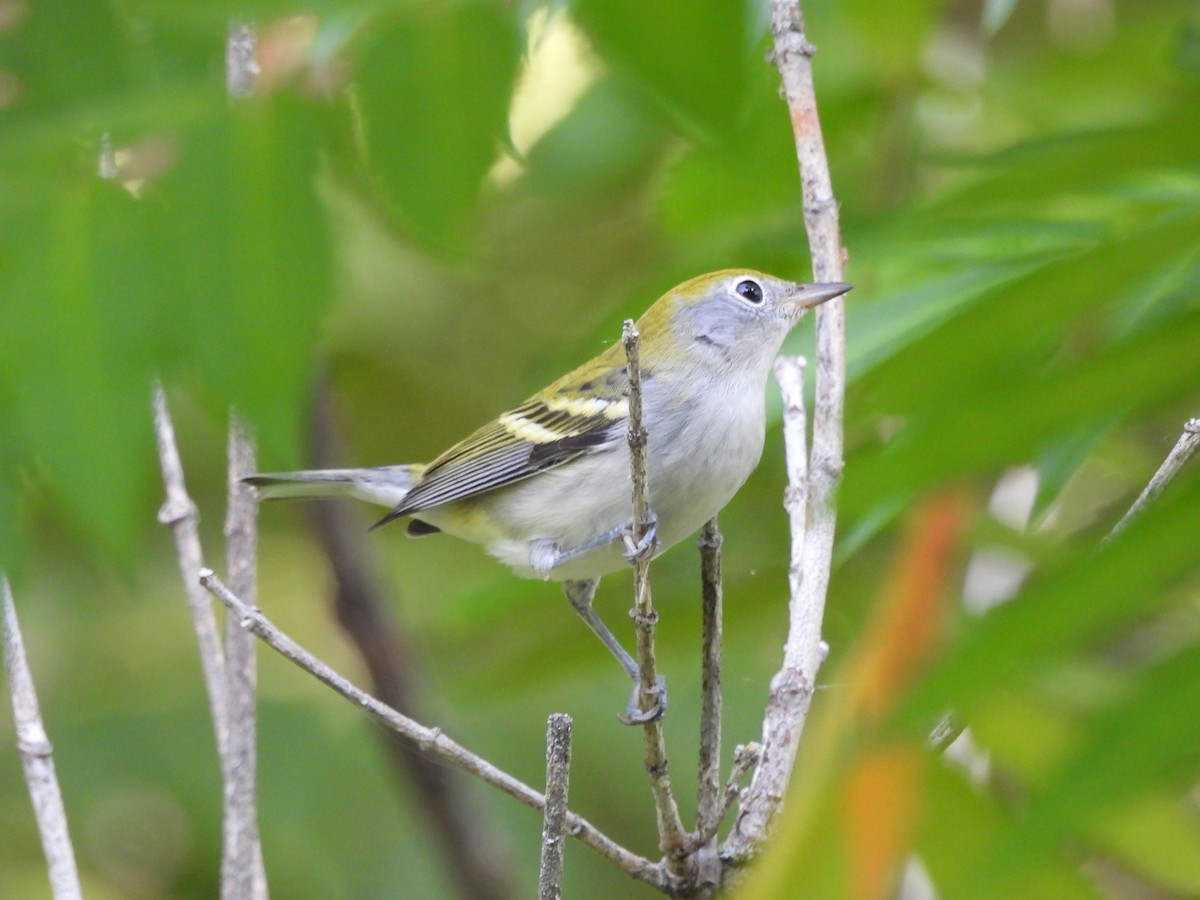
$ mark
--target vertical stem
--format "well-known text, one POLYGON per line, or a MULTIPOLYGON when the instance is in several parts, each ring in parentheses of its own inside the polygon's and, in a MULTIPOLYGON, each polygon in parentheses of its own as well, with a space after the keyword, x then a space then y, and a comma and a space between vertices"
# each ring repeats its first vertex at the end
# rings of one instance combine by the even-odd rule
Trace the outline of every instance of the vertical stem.
MULTIPOLYGON (((223 900, 247 898, 262 900, 268 893, 257 820, 256 747, 256 678, 255 639, 235 617, 226 615, 225 654, 227 679, 228 745, 224 760, 224 801, 221 893, 223 900)), ((252 489, 240 481, 257 469, 253 444, 239 422, 231 416, 228 444, 228 505, 225 525, 227 576, 232 590, 251 608, 255 607, 257 528, 257 502, 252 489)), ((253 97, 259 73, 257 58, 257 36, 253 26, 245 22, 231 22, 227 33, 225 51, 227 96, 236 101, 253 97)))
POLYGON ((153 394, 154 424, 166 498, 158 513, 158 522, 170 526, 175 541, 180 570, 197 643, 219 758, 224 772, 227 738, 226 684, 225 664, 219 632, 211 599, 198 581, 202 563, 202 552, 198 531, 198 513, 186 489, 182 465, 164 392, 160 384, 155 384, 153 394))
POLYGON ((228 97, 238 99, 254 96, 259 70, 256 56, 257 44, 257 36, 252 25, 241 22, 233 22, 230 26, 226 44, 226 84, 228 97))
MULTIPOLYGON (((784 403, 783 427, 788 485, 785 491, 784 504, 789 520, 789 529, 791 537, 789 565, 789 597, 796 598, 802 597, 804 581, 804 553, 808 528, 809 480, 806 428, 807 419, 804 397, 804 378, 807 362, 804 357, 780 357, 775 366, 775 373, 784 403)), ((817 633, 819 639, 819 622, 817 633)))
MULTIPOLYGON (((809 608, 805 606, 805 552, 808 546, 808 471, 806 449, 803 380, 805 361, 800 357, 781 357, 774 368, 784 402, 783 424, 788 480, 784 503, 788 513, 791 532, 789 630, 782 668, 773 678, 763 728, 761 759, 724 852, 729 859, 750 855, 760 845, 783 802, 813 690, 817 667, 806 668, 804 661, 797 661, 799 649, 808 645, 814 634, 809 608)), ((820 634, 818 619, 815 634, 818 643, 820 634)))
MULTIPOLYGON (((800 537, 793 529, 793 547, 800 543, 800 567, 791 581, 788 637, 785 644, 783 665, 773 680, 764 728, 762 757, 723 855, 737 861, 756 852, 783 802, 825 647, 820 635, 831 568, 836 522, 835 498, 843 470, 843 419, 845 384, 845 302, 837 297, 817 309, 815 400, 812 445, 806 482, 807 509, 800 537)), ((793 130, 801 178, 804 217, 812 261, 814 282, 842 282, 844 259, 838 216, 816 103, 812 65, 815 49, 807 39, 799 0, 771 0, 771 25, 774 42, 773 60, 780 73, 793 130)))
MULTIPOLYGON (((222 863, 222 898, 261 898, 268 895, 258 831, 256 797, 256 640, 234 616, 226 616, 225 651, 227 686, 227 752, 224 764, 224 833, 222 863)), ((253 444, 236 418, 231 418, 228 446, 228 505, 225 526, 227 572, 230 588, 251 607, 255 604, 256 582, 257 503, 251 488, 240 480, 257 471, 253 444)))
POLYGON ((569 786, 572 721, 569 715, 556 713, 549 716, 547 732, 547 766, 544 816, 539 877, 539 900, 561 900, 569 786))
POLYGON ((697 831, 701 833, 715 832, 723 805, 720 769, 722 700, 721 689, 722 611, 721 550, 723 539, 718 527, 717 517, 713 517, 702 529, 698 542, 701 558, 702 602, 702 695, 700 728, 697 831))
POLYGON ((0 574, 0 592, 3 608, 3 637, 4 657, 12 701, 17 745, 41 838, 54 900, 80 900, 82 894, 62 796, 52 756, 52 748, 45 730, 8 580, 0 574))
MULTIPOLYGON (((649 775, 656 808, 660 845, 672 874, 681 877, 689 877, 693 865, 687 852, 686 837, 672 788, 660 715, 644 724, 644 764, 649 775)), ((638 333, 631 319, 624 322, 623 338, 629 383, 629 431, 628 436, 633 494, 633 537, 640 543, 651 529, 646 460, 647 434, 642 421, 642 399, 638 333)), ((643 711, 665 703, 662 682, 657 673, 655 655, 655 629, 657 614, 653 607, 649 577, 650 554, 638 554, 634 559, 634 616, 640 679, 639 702, 643 711)))

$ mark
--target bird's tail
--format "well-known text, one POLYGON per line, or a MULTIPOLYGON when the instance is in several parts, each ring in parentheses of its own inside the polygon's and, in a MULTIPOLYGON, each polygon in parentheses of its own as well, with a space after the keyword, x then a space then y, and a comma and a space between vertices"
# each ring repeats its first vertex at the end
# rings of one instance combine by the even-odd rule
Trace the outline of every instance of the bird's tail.
POLYGON ((243 481, 258 488, 261 497, 266 500, 283 499, 304 499, 328 497, 351 497, 390 508, 398 506, 419 479, 424 467, 419 465, 395 465, 372 468, 313 470, 280 473, 264 473, 246 477, 243 481))

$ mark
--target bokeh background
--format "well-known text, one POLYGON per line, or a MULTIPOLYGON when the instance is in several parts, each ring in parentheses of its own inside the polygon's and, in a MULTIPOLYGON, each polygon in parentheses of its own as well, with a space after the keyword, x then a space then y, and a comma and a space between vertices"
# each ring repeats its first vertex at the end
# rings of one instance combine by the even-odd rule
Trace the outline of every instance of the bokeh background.
MULTIPOLYGON (((218 880, 220 784, 210 725, 169 533, 154 522, 161 496, 148 401, 154 376, 166 383, 211 562, 220 561, 226 414, 233 406, 255 430, 264 468, 296 468, 308 460, 314 385, 325 383, 343 465, 422 461, 618 337, 620 324, 680 279, 730 265, 808 277, 795 157, 760 2, 249 2, 2 0, 0 37, 0 561, 12 579, 89 898, 213 897, 218 880), (258 97, 234 102, 225 95, 223 43, 233 18, 256 25, 262 71, 258 97), (116 177, 98 177, 106 134, 116 177)), ((847 459, 826 635, 832 649, 816 699, 820 747, 800 759, 811 774, 777 854, 744 889, 755 896, 864 896, 862 855, 908 863, 905 883, 932 882, 943 896, 1178 897, 1200 894, 1200 524, 1195 465, 1120 540, 1096 549, 1200 406, 1200 13, 1195 2, 1090 0, 811 0, 805 4, 822 118, 849 257, 847 459), (914 510, 950 493, 959 523, 928 587, 923 634, 885 701, 856 717, 863 654, 888 639, 887 601, 922 544, 900 542, 914 510), (919 749, 948 710, 972 729, 948 760, 919 749)), ((616 723, 625 680, 550 585, 516 580, 475 548, 440 536, 414 543, 394 527, 370 535, 366 546, 420 671, 430 720, 519 777, 541 783, 546 715, 564 710, 576 718, 571 806, 633 849, 654 856, 653 814, 637 736, 616 723)), ((456 895, 415 793, 388 768, 377 725, 266 650, 261 655, 261 831, 273 894, 294 899, 456 895)), ((726 535, 726 747, 755 738, 785 629, 787 548, 782 441, 773 429, 760 468, 720 519, 726 535)), ((284 629, 361 683, 364 666, 329 612, 330 576, 302 505, 263 509, 259 603, 284 629)), ((685 815, 692 816, 699 688, 697 555, 683 545, 654 566, 662 666, 672 685, 667 735, 685 815)), ((0 722, 0 897, 46 897, 45 872, 7 716, 0 722)), ((535 885, 540 819, 487 788, 464 785, 523 897, 535 885)), ((567 848, 568 896, 652 896, 579 845, 567 848)), ((609 577, 596 602, 614 624, 629 605, 629 576, 609 577)), ((792 335, 789 351, 812 354, 809 326, 792 335)), ((364 532, 373 512, 352 510, 364 532)))

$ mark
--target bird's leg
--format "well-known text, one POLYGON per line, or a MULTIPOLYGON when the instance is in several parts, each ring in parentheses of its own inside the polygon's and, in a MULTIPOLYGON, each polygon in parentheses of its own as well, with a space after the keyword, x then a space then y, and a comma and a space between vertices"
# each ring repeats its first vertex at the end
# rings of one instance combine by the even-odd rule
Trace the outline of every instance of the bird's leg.
POLYGON ((640 672, 638 664, 619 642, 595 612, 592 603, 598 584, 598 579, 564 581, 564 591, 572 607, 588 627, 606 646, 633 682, 632 695, 623 715, 619 716, 622 722, 629 725, 644 724, 659 718, 665 713, 667 702, 665 677, 660 676, 654 690, 655 702, 650 709, 642 711, 639 704, 640 672))
POLYGON ((579 545, 565 549, 553 542, 543 540, 533 541, 530 552, 530 566, 542 576, 548 576, 551 570, 565 563, 578 558, 596 549, 621 541, 624 545, 624 555, 629 562, 651 558, 658 550, 660 546, 657 536, 657 519, 651 510, 649 518, 649 528, 639 541, 634 539, 634 526, 632 522, 626 522, 579 545))
POLYGON ((605 645, 615 657, 628 676, 636 680, 639 676, 639 668, 635 660, 623 647, 595 612, 592 603, 598 584, 598 579, 565 581, 564 591, 572 607, 590 629, 605 645))

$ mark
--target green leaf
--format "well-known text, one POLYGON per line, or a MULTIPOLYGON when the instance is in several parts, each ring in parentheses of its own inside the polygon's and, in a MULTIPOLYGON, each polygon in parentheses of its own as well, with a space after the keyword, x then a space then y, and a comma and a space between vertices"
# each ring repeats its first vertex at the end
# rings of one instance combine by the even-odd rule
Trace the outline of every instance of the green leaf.
MULTIPOLYGON (((295 461, 300 418, 311 369, 311 350, 319 318, 332 297, 332 261, 323 211, 316 195, 320 119, 315 108, 283 94, 268 99, 236 105, 210 128, 190 134, 178 164, 156 189, 154 200, 160 230, 153 247, 160 255, 153 263, 166 273, 181 343, 217 410, 227 410, 231 404, 254 424, 277 455, 295 461)), ((167 362, 170 372, 181 369, 167 362)))
MULTIPOLYGON (((977 885, 979 860, 985 857, 1005 830, 1008 818, 1004 809, 996 799, 969 782, 965 774, 943 765, 932 768, 927 780, 925 812, 915 849, 921 861, 927 868, 940 896, 964 896, 977 885)), ((1026 897, 1093 898, 1096 893, 1068 861, 1059 859, 1022 860, 1022 873, 1034 883, 1026 897)))
POLYGON ((1020 871, 1029 861, 1059 850, 1064 839, 1077 832, 1102 812, 1118 810, 1146 788, 1170 783, 1182 790, 1189 786, 1200 758, 1200 718, 1183 714, 1200 691, 1200 647, 1191 647, 1178 655, 1151 667, 1137 677, 1131 693, 1096 716, 1079 747, 1065 760, 1056 776, 1030 800, 1027 813, 1011 823, 1007 834, 982 871, 976 872, 976 883, 990 896, 1009 896, 1021 887, 1020 871))
MULTIPOLYGON (((855 49, 862 55, 861 65, 875 72, 877 77, 895 84, 902 83, 916 75, 921 59, 921 52, 928 42, 930 34, 943 10, 941 0, 915 0, 890 7, 888 16, 879 15, 879 6, 871 0, 850 0, 846 2, 849 31, 858 45, 855 49)), ((818 32, 815 40, 825 43, 818 32)))
POLYGON ((21 474, 28 464, 20 439, 19 430, 14 426, 17 421, 13 398, 9 394, 5 380, 0 378, 0 415, 10 426, 0 430, 0 573, 8 573, 11 579, 20 561, 26 544, 23 533, 17 526, 21 474))
POLYGON ((1200 502, 1200 479, 1192 478, 1176 483, 1142 517, 1099 553, 1094 553, 1090 543, 1064 552, 1041 569, 1013 600, 966 624, 950 649, 908 699, 903 719, 921 729, 949 709, 959 711, 969 722, 972 708, 991 693, 1019 681, 1037 677, 1058 660, 1172 604, 1171 588, 1197 564, 1193 535, 1196 503, 1200 502))
POLYGON ((691 136, 704 138, 731 133, 739 124, 750 67, 761 31, 753 25, 755 3, 725 2, 707 5, 701 15, 694 7, 669 0, 581 0, 572 7, 573 14, 604 59, 648 90, 674 118, 676 125, 691 136))
POLYGON ((1041 515, 1105 437, 1117 423, 1114 417, 1106 421, 1094 422, 1082 421, 1074 430, 1053 441, 1039 452, 1037 460, 1038 483, 1036 496, 1031 516, 1034 521, 1041 515))
POLYGON ((101 182, 89 173, 65 182, 47 198, 43 214, 12 239, 13 292, 0 310, 0 333, 4 334, 0 371, 9 385, 14 418, 9 422, 41 475, 57 495, 71 523, 121 560, 129 560, 144 507, 141 473, 151 456, 151 438, 146 411, 156 338, 153 322, 142 317, 147 302, 161 296, 142 264, 129 271, 122 265, 141 251, 114 247, 114 239, 145 237, 144 219, 133 200, 114 184, 101 182))
POLYGON ((1200 156, 1200 123, 1194 113, 1200 92, 1180 90, 1158 117, 1132 125, 1053 134, 1017 144, 986 157, 944 161, 949 168, 972 172, 974 179, 938 204, 948 212, 987 209, 995 212, 1012 208, 1028 209, 1075 192, 1089 192, 1134 183, 1137 178, 1172 170, 1194 172, 1200 156))
POLYGON ((434 250, 460 250, 469 245, 482 183, 505 141, 508 107, 522 47, 515 14, 498 4, 481 2, 409 5, 367 31, 354 51, 358 69, 354 84, 365 136, 365 156, 371 182, 398 213, 412 239, 434 250))
POLYGON ((1116 810, 1103 816, 1088 832, 1100 852, 1112 855, 1129 868, 1178 895, 1189 896, 1200 894, 1200 824, 1185 800, 1181 800, 1174 789, 1160 792, 1149 791, 1130 802, 1118 804, 1116 810))
POLYGON ((587 91, 569 113, 537 142, 527 158, 529 179, 542 190, 571 196, 582 189, 599 193, 608 192, 656 166, 668 130, 646 107, 637 94, 611 77, 600 80, 587 91))
POLYGON ((80 110, 129 86, 132 45, 123 21, 112 5, 78 0, 62 0, 58 2, 20 7, 8 14, 16 19, 1 48, 0 62, 18 77, 13 87, 20 90, 19 102, 12 103, 5 111, 9 121, 26 121, 66 109, 80 110))
POLYGON ((1171 261, 1194 251, 1194 235, 1200 223, 1193 212, 1171 217, 1123 237, 1102 241, 1086 252, 1067 256, 994 290, 864 377, 858 391, 857 416, 867 421, 878 415, 903 416, 906 425, 888 445, 861 453, 841 495, 848 511, 868 508, 875 497, 896 490, 920 490, 931 483, 988 468, 1028 462, 1045 446, 1065 435, 1082 420, 1108 418, 1132 407, 1153 408, 1188 397, 1200 375, 1200 364, 1187 346, 1200 339, 1200 312, 1186 309, 1159 321, 1136 340, 1094 341, 1083 339, 1157 259, 1171 261))

